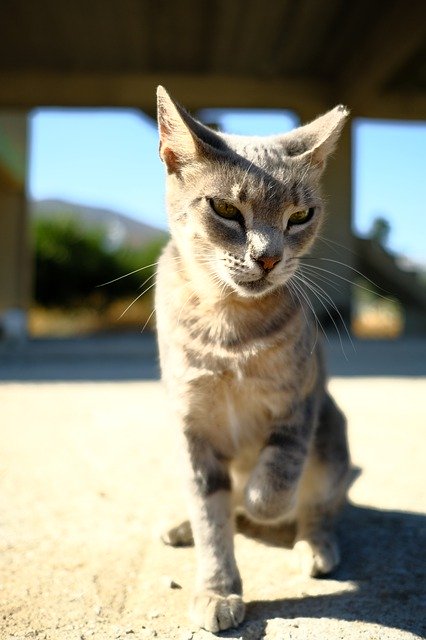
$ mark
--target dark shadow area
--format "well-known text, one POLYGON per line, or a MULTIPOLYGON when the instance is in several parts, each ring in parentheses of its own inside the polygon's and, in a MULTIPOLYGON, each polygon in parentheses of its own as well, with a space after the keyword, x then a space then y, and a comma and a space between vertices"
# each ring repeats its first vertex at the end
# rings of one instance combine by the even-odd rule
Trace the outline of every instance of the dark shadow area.
POLYGON ((237 533, 241 533, 246 537, 261 541, 263 543, 268 545, 282 547, 290 549, 293 547, 296 531, 295 525, 291 524, 276 526, 267 526, 257 523, 252 522, 243 512, 237 514, 235 525, 237 533))
MULTIPOLYGON (((155 334, 148 332, 125 334, 111 334, 91 337, 68 339, 31 339, 18 347, 0 343, 0 381, 110 381, 153 380, 159 378, 158 355, 155 334)), ((332 335, 323 341, 328 363, 328 370, 331 376, 406 376, 417 377, 426 375, 426 340, 421 338, 405 338, 393 341, 369 341, 353 340, 353 347, 348 339, 342 342, 332 335)))
POLYGON ((156 340, 154 334, 148 333, 124 334, 68 339, 32 339, 19 346, 0 345, 0 381, 48 382, 75 381, 127 381, 152 380, 160 378, 156 340))
POLYGON ((323 340, 330 376, 348 376, 352 377, 365 376, 382 376, 393 377, 404 376, 417 377, 426 375, 426 339, 421 337, 408 337, 392 340, 361 340, 353 339, 352 344, 348 339, 340 341, 334 336, 323 340))
MULTIPOLYGON (((254 601, 248 604, 247 623, 257 621, 261 624, 272 618, 325 618, 372 623, 421 635, 426 632, 424 609, 426 598, 426 560, 424 552, 426 541, 426 515, 397 511, 384 511, 372 508, 348 505, 343 514, 339 526, 339 537, 341 542, 342 560, 340 567, 332 576, 333 580, 350 581, 356 585, 355 591, 293 599, 279 599, 271 601, 254 601)), ((282 542, 287 547, 287 539, 282 542)))

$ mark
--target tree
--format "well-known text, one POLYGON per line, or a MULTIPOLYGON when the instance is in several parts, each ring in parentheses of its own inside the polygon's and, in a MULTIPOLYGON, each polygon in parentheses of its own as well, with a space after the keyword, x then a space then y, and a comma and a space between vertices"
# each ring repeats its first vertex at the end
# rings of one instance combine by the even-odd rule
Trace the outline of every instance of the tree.
POLYGON ((101 307, 113 299, 128 295, 134 295, 142 282, 154 274, 155 266, 151 265, 156 262, 165 240, 159 239, 138 250, 124 248, 108 251, 105 231, 101 228, 89 230, 80 228, 73 219, 60 219, 39 219, 34 224, 33 230, 35 253, 35 300, 39 305, 47 307, 65 307, 86 304, 94 304, 101 307), (98 286, 118 278, 116 282, 108 286, 98 286), (138 271, 124 278, 120 277, 136 270, 138 271))
POLYGON ((389 222, 385 217, 379 216, 374 219, 371 229, 370 234, 370 238, 379 244, 380 246, 385 247, 388 241, 389 235, 391 230, 391 226, 389 222))

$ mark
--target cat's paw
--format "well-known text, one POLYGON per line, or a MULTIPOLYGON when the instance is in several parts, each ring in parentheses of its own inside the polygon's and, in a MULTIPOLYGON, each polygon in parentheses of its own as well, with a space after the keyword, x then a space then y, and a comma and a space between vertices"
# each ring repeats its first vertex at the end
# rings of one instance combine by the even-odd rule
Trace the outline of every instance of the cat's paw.
POLYGON ((187 546, 191 546, 194 544, 192 531, 191 526, 189 521, 183 521, 180 525, 169 530, 161 535, 161 540, 166 544, 175 547, 187 546))
POLYGON ((233 594, 228 596, 224 596, 211 592, 201 592, 195 596, 192 604, 191 615, 194 622, 206 630, 214 633, 228 629, 237 627, 243 621, 245 614, 245 606, 241 596, 233 594))
POLYGON ((259 485, 254 482, 249 482, 246 488, 245 495, 245 508, 250 517, 257 521, 272 522, 280 519, 288 515, 294 508, 296 500, 296 488, 292 488, 288 490, 278 491, 272 490, 266 481, 263 485, 259 485))
POLYGON ((312 537, 309 539, 300 539, 294 544, 294 549, 298 556, 300 568, 304 575, 310 577, 320 577, 331 573, 338 565, 340 561, 340 554, 338 544, 334 534, 328 533, 312 537))

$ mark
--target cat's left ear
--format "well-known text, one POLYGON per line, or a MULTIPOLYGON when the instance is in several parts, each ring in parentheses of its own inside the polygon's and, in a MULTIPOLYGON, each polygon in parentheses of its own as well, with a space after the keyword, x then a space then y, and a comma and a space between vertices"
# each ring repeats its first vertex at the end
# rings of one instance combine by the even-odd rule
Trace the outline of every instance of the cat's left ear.
POLYGON ((348 109, 344 105, 340 105, 320 116, 308 124, 298 128, 293 132, 284 137, 283 141, 291 156, 296 156, 297 160, 309 161, 311 167, 321 172, 324 168, 328 157, 334 150, 344 124, 349 113, 348 109), (296 149, 296 153, 292 152, 292 146, 296 149))

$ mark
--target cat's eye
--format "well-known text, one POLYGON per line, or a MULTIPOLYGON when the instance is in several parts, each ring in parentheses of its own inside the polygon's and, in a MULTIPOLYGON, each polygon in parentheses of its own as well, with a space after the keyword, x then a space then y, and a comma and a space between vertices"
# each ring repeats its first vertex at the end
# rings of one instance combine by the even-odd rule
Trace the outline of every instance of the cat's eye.
POLYGON ((289 227, 296 225, 300 225, 305 223, 309 221, 312 217, 314 212, 314 208, 312 207, 305 210, 297 211, 290 215, 288 222, 289 227))
POLYGON ((210 205, 215 213, 220 216, 227 219, 235 220, 241 218, 241 213, 238 208, 231 204, 226 202, 226 201, 214 198, 209 198, 210 205))

